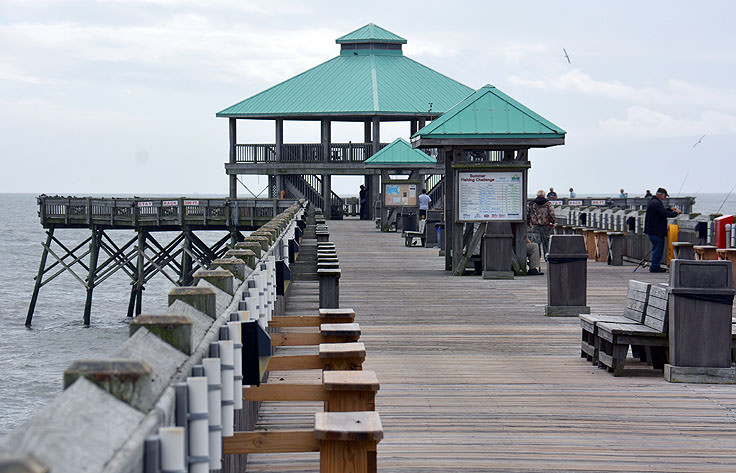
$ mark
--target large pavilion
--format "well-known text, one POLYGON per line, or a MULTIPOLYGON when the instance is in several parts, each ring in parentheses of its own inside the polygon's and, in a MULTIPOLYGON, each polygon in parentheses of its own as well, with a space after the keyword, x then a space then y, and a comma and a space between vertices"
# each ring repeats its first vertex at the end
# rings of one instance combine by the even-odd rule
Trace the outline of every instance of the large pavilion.
MULTIPOLYGON (((230 197, 237 197, 237 176, 243 174, 269 175, 269 195, 276 198, 283 188, 289 198, 305 198, 324 210, 327 215, 338 217, 342 211, 342 201, 331 189, 331 175, 364 175, 370 203, 378 197, 380 169, 365 169, 364 161, 385 146, 380 139, 380 123, 385 122, 408 121, 407 138, 472 93, 472 89, 403 55, 402 46, 407 40, 374 24, 369 24, 337 39, 336 43, 340 45, 340 55, 218 112, 216 116, 229 118, 230 153, 225 172, 230 176, 230 197), (275 124, 275 144, 245 144, 237 142, 237 130, 244 120, 273 120, 275 124), (284 120, 308 120, 321 122, 319 143, 284 144, 284 120), (333 143, 331 139, 331 122, 364 122, 364 142, 333 143)), ((427 188, 440 185, 444 167, 440 150, 430 149, 425 151, 438 157, 435 173, 427 176, 427 188)))

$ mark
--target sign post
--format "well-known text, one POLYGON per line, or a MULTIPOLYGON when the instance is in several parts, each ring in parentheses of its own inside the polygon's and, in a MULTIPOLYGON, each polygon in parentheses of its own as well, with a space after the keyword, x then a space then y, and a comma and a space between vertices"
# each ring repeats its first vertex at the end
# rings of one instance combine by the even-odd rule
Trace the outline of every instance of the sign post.
MULTIPOLYGON (((382 180, 381 219, 383 231, 389 231, 391 219, 395 212, 397 216, 396 227, 397 231, 406 222, 402 222, 398 219, 408 216, 407 219, 411 219, 412 214, 416 217, 418 213, 418 197, 421 187, 420 188, 421 181, 400 179, 382 180)), ((410 230, 415 230, 415 228, 407 228, 410 230)), ((411 221, 407 225, 411 226, 411 221)))

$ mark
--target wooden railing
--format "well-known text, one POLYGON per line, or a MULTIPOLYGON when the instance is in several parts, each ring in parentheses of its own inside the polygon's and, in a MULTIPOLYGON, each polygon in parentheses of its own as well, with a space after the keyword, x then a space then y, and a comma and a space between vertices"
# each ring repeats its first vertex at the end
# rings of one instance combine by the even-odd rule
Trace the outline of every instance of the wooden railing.
POLYGON ((294 200, 262 199, 213 199, 191 198, 105 198, 48 196, 42 195, 37 198, 41 223, 45 227, 86 227, 92 225, 98 225, 123 228, 190 225, 201 226, 220 226, 225 227, 255 224, 264 219, 272 218, 293 204, 294 200))
MULTIPOLYGON (((330 143, 329 148, 329 159, 325 159, 323 146, 319 143, 282 144, 280 150, 280 160, 278 156, 276 144, 236 144, 236 163, 269 163, 273 162, 296 163, 317 163, 322 162, 341 163, 362 163, 373 154, 373 143, 330 143)), ((381 143, 379 149, 384 148, 389 143, 381 143)))

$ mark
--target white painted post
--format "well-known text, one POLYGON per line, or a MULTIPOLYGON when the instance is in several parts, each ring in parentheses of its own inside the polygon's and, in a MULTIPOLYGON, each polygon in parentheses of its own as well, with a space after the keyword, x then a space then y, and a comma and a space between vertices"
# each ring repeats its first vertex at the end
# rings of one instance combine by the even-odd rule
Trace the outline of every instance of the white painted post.
POLYGON ((222 398, 222 417, 223 437, 230 437, 234 435, 234 361, 234 348, 232 340, 229 340, 229 328, 223 325, 219 330, 219 337, 221 368, 222 398))
POLYGON ((242 359, 242 343, 241 324, 238 314, 231 314, 231 322, 228 323, 228 327, 230 334, 230 338, 233 342, 233 355, 234 377, 233 393, 234 407, 235 410, 239 410, 243 408, 242 359))
POLYGON ((184 427, 159 427, 158 434, 160 438, 161 462, 161 470, 164 472, 179 473, 186 473, 185 460, 185 431, 184 427))
POLYGON ((730 248, 732 247, 731 243, 732 235, 732 225, 730 224, 726 224, 725 227, 726 244, 726 248, 730 248))
POLYGON ((211 343, 209 349, 209 354, 210 358, 203 358, 202 362, 208 382, 208 401, 209 423, 209 463, 210 469, 217 470, 221 468, 222 454, 222 427, 221 423, 222 419, 221 398, 222 393, 221 388, 221 373, 219 343, 211 343))
POLYGON ((192 372, 193 376, 187 378, 190 416, 189 427, 189 455, 190 473, 207 473, 209 469, 208 408, 208 381, 204 374, 204 369, 200 364, 193 368, 192 372))

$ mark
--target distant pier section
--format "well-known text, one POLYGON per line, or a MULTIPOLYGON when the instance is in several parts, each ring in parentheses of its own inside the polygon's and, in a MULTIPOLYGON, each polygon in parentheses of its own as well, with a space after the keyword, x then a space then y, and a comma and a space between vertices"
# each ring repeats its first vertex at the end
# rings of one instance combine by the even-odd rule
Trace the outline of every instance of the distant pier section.
POLYGON ((295 200, 167 197, 161 198, 126 198, 68 197, 42 195, 37 198, 41 223, 44 228, 88 228, 92 226, 99 226, 111 229, 134 229, 145 227, 150 231, 162 231, 177 230, 185 226, 193 230, 205 229, 210 230, 243 230, 256 229, 296 202, 295 200))

